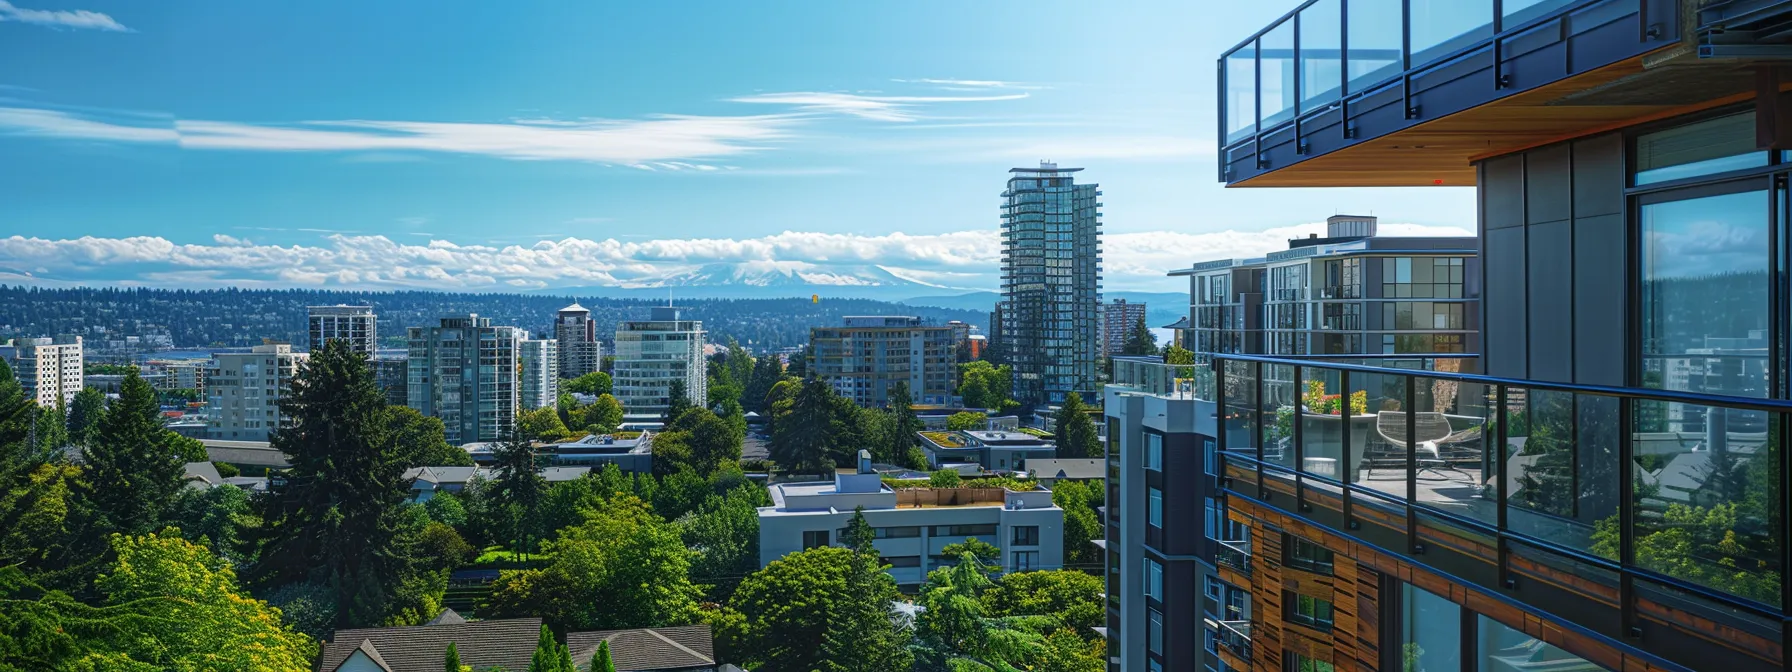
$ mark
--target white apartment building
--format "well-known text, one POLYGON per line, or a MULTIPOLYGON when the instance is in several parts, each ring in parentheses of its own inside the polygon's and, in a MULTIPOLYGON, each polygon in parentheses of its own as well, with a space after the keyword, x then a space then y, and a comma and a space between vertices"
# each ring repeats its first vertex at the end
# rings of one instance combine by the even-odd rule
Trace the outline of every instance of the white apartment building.
POLYGON ((320 350, 329 339, 345 340, 353 350, 371 359, 377 351, 377 340, 376 317, 371 306, 336 305, 332 306, 308 306, 309 348, 313 351, 320 350))
POLYGON ((897 383, 907 383, 914 404, 953 405, 958 326, 926 326, 921 318, 910 316, 847 316, 839 327, 811 327, 811 371, 832 386, 836 392, 865 407, 887 405, 890 390, 897 383))
POLYGON ((555 338, 558 354, 558 377, 562 379, 574 379, 589 373, 599 371, 602 353, 601 344, 596 340, 595 322, 590 319, 589 311, 576 302, 557 312, 555 323, 555 338))
POLYGON ((442 317, 438 326, 408 328, 407 405, 443 421, 447 441, 452 444, 502 440, 516 421, 518 396, 519 342, 526 339, 526 332, 513 326, 492 326, 491 319, 469 314, 442 317))
POLYGON ((264 343, 245 353, 215 353, 206 373, 208 436, 216 439, 250 441, 266 441, 271 433, 279 427, 281 419, 278 403, 288 390, 291 379, 308 358, 308 353, 296 353, 286 343, 264 343))
POLYGON ((678 307, 652 307, 650 319, 625 321, 618 327, 615 337, 615 356, 613 373, 613 393, 629 415, 660 415, 669 405, 668 394, 675 380, 683 380, 688 400, 699 406, 707 406, 707 378, 704 357, 705 332, 701 321, 681 320, 678 307))
POLYGON ((519 402, 523 411, 557 405, 560 361, 558 357, 557 340, 527 339, 519 341, 519 402))
POLYGON ((819 546, 844 545, 842 537, 857 507, 863 507, 866 521, 876 532, 875 547, 898 585, 918 586, 932 569, 958 561, 944 556, 945 546, 975 538, 1001 549, 1001 558, 984 562, 999 564, 1005 572, 1063 568, 1063 510, 1052 503, 1050 490, 1043 488, 1025 492, 966 489, 941 490, 921 489, 897 491, 882 483, 880 475, 870 470, 868 454, 861 450, 859 473, 839 472, 832 481, 788 482, 768 486, 774 506, 759 508, 761 567, 786 555, 819 546))
POLYGON ((41 407, 55 407, 60 403, 65 407, 82 388, 84 359, 82 337, 77 335, 59 335, 47 338, 19 339, 16 346, 15 374, 24 390, 25 395, 41 407))

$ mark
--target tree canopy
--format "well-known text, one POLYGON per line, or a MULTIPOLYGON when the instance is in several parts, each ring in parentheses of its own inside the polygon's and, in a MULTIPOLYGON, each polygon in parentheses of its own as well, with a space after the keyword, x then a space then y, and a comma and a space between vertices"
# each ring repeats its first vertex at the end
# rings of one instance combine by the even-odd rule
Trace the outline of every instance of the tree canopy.
POLYGON ((562 381, 560 388, 566 392, 593 395, 611 394, 613 390, 612 377, 607 373, 599 371, 594 371, 582 375, 576 378, 562 381))
POLYGON ((907 669, 906 654, 895 634, 903 632, 891 615, 897 595, 895 582, 886 572, 864 572, 865 554, 841 547, 820 547, 786 555, 745 578, 717 619, 717 641, 721 656, 761 670, 812 670, 907 669), (861 667, 868 662, 889 667, 861 667), (893 636, 883 637, 884 627, 893 636), (854 643, 853 637, 866 638, 854 643))
POLYGON ((1160 354, 1156 337, 1147 324, 1143 315, 1131 326, 1122 348, 1122 354, 1132 356, 1146 356, 1160 354))
POLYGON ((83 450, 86 498, 93 503, 105 529, 132 534, 144 534, 156 528, 184 484, 184 459, 175 446, 180 437, 162 426, 154 389, 133 370, 124 379, 118 399, 113 401, 101 418, 93 439, 83 450))
POLYGON ((1100 444, 1099 434, 1079 393, 1070 392, 1056 414, 1054 425, 1054 438, 1057 448, 1057 455, 1062 458, 1078 458, 1099 457, 1105 454, 1100 444))

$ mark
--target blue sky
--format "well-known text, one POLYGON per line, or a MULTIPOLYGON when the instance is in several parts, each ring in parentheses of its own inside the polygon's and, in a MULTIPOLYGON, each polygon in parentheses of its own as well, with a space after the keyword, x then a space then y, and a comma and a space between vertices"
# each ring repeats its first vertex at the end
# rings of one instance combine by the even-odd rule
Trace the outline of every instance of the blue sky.
POLYGON ((1214 180, 1214 62, 1219 53, 1296 3, 1120 2, 301 3, 0 0, 0 283, 498 288, 651 284, 710 263, 852 281, 850 268, 872 266, 943 287, 992 288, 999 195, 1008 168, 1051 158, 1102 184, 1109 288, 1175 290, 1160 273, 1201 259, 1262 252, 1337 211, 1373 211, 1398 232, 1473 229, 1472 191, 1465 189, 1225 190, 1214 180))

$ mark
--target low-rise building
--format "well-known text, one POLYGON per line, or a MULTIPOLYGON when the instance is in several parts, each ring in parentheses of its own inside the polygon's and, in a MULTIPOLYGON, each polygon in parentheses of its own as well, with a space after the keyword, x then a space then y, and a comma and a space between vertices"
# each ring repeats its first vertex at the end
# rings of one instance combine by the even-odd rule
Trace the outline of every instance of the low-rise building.
POLYGON ((773 506, 759 508, 761 567, 790 553, 821 546, 843 545, 844 531, 858 508, 877 535, 873 544, 898 585, 918 586, 932 569, 957 562, 943 554, 946 546, 975 538, 1001 549, 1000 557, 989 561, 1007 572, 1062 568, 1063 511, 1051 502, 1051 491, 1043 487, 1020 492, 1001 488, 893 489, 871 467, 868 455, 861 451, 859 470, 838 472, 832 481, 788 482, 769 485, 773 506))
POLYGON ((1041 458, 1024 460, 1022 468, 1028 475, 1049 488, 1058 481, 1099 481, 1104 479, 1106 475, 1105 462, 1104 458, 1041 458))
POLYGON ((953 401, 957 326, 929 326, 916 316, 848 316, 839 327, 812 327, 810 333, 811 353, 810 370, 842 396, 866 407, 887 405, 890 388, 899 383, 907 383, 913 404, 949 404, 953 401))
POLYGON ((925 431, 919 433, 930 466, 937 469, 975 463, 986 470, 1001 472, 1019 470, 1027 459, 1056 458, 1056 445, 1045 438, 1019 431, 999 430, 925 431))
POLYGON ((600 435, 590 435, 571 442, 555 444, 551 447, 555 455, 555 463, 565 465, 579 465, 600 468, 607 464, 616 464, 624 473, 652 473, 652 447, 653 433, 649 431, 639 431, 600 435))

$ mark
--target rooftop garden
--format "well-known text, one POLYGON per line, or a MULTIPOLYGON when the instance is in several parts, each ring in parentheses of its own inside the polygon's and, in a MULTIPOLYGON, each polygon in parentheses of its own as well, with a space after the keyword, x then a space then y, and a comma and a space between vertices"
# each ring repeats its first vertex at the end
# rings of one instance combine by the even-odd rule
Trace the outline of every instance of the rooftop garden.
POLYGON ((920 434, 930 441, 939 446, 947 448, 962 448, 967 446, 962 436, 954 431, 925 431, 920 434))
POLYGON ((1050 439, 1054 438, 1052 433, 1040 429, 1029 427, 1020 427, 1017 431, 1037 438, 1050 439))
POLYGON ((895 479, 886 477, 882 480, 884 484, 894 490, 937 489, 968 489, 999 488, 1016 492, 1026 492, 1036 490, 1039 482, 1029 478, 1025 479, 1004 475, 999 476, 962 478, 955 471, 944 470, 933 473, 932 477, 926 480, 914 479, 895 479))

